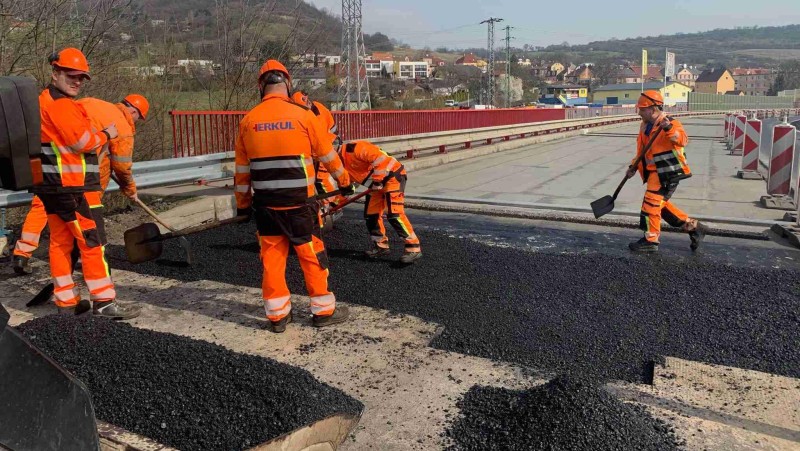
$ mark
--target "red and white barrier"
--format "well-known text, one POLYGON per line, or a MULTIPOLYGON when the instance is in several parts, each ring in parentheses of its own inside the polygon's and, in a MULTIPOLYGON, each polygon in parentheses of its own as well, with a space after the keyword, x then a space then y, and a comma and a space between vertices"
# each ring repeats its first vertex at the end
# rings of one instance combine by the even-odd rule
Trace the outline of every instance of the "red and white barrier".
POLYGON ((773 128, 772 151, 769 167, 769 172, 767 182, 767 192, 771 195, 789 195, 796 140, 796 128, 788 124, 778 124, 773 128))
POLYGON ((735 119, 734 137, 732 149, 732 154, 736 155, 740 155, 743 150, 744 139, 747 117, 743 115, 738 115, 735 119))
POLYGON ((737 173, 738 177, 745 179, 762 179, 758 172, 759 156, 761 141, 762 121, 755 119, 751 119, 746 122, 746 126, 744 139, 741 170, 737 173))
POLYGON ((724 142, 728 142, 729 133, 730 129, 730 125, 731 113, 727 113, 725 114, 724 123, 724 129, 723 134, 724 142))

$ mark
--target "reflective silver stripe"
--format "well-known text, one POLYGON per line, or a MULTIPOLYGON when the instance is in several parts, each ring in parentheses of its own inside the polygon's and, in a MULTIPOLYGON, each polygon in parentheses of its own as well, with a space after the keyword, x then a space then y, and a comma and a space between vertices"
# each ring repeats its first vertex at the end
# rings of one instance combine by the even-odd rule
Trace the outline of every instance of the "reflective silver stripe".
POLYGON ((650 164, 654 165, 655 163, 655 161, 650 159, 645 159, 645 161, 647 165, 652 165, 650 164))
POLYGON ((320 157, 319 161, 323 163, 327 163, 332 161, 337 158, 337 154, 333 151, 331 151, 326 154, 320 157))
POLYGON ((337 179, 344 173, 344 168, 342 167, 338 168, 338 169, 331 173, 332 176, 337 179))
POLYGON ((98 165, 94 165, 88 164, 86 165, 85 165, 87 174, 88 173, 92 172, 95 173, 99 173, 99 167, 98 165))
POLYGON ((291 308, 290 296, 283 296, 278 298, 266 299, 264 300, 264 304, 267 317, 274 316, 284 316, 288 314, 291 308))
POLYGON ((667 154, 654 156, 653 160, 654 162, 667 160, 669 159, 676 158, 674 154, 671 153, 667 154))
POLYGON ((73 289, 61 290, 55 289, 53 295, 54 293, 54 298, 58 301, 62 301, 62 302, 74 300, 77 297, 75 292, 73 289))
POLYGON ((58 168, 56 166, 47 164, 43 164, 42 167, 42 172, 45 173, 50 173, 59 174, 58 168))
POLYGON ((377 170, 373 172, 373 176, 379 176, 387 174, 388 171, 382 170, 377 170))
POLYGON ((105 277, 105 278, 93 280, 85 279, 86 284, 90 291, 99 289, 107 286, 112 285, 112 281, 110 277, 105 277))
POLYGON ((42 146, 41 149, 42 154, 50 156, 54 156, 57 154, 56 153, 51 146, 42 146))
POLYGON ((377 158, 372 162, 372 166, 375 167, 376 167, 385 160, 386 160, 387 156, 385 155, 381 155, 381 156, 377 158))
POLYGON ((40 238, 40 234, 39 234, 28 232, 23 231, 21 234, 21 238, 26 241, 37 243, 39 243, 38 242, 40 238))
POLYGON ((92 301, 97 301, 114 300, 116 297, 116 293, 114 288, 110 287, 98 293, 90 293, 90 297, 92 301))
POLYGON ((659 173, 670 172, 675 172, 682 169, 683 168, 679 165, 671 165, 673 166, 661 167, 657 168, 657 172, 659 173))
POLYGON ((236 165, 236 173, 241 174, 247 173, 248 175, 250 172, 250 165, 236 165))
POLYGON ((110 157, 111 161, 115 162, 124 163, 132 162, 132 157, 128 156, 117 156, 112 153, 110 157))
POLYGON ((261 181, 253 181, 252 184, 254 189, 259 190, 277 189, 296 188, 300 188, 309 186, 309 182, 305 179, 293 179, 291 180, 283 180, 261 181))
POLYGON ((248 185, 236 185, 236 192, 242 193, 246 193, 250 191, 250 186, 248 185))
POLYGON ((34 251, 38 248, 36 246, 26 243, 20 240, 17 240, 15 246, 15 250, 18 250, 22 252, 29 253, 34 251))
POLYGON ((301 168, 307 165, 313 165, 313 160, 307 158, 302 160, 298 159, 275 160, 261 161, 252 161, 250 166, 252 170, 276 169, 291 168, 301 168))
POLYGON ((337 124, 334 124, 330 129, 329 131, 334 134, 336 134, 338 132, 338 128, 337 124))
POLYGON ((86 131, 76 143, 72 145, 68 146, 73 152, 78 152, 84 148, 89 142, 93 135, 86 131))
POLYGON ((61 276, 53 277, 53 280, 55 287, 63 287, 74 284, 74 281, 70 274, 65 276, 61 276))
POLYGON ((311 297, 311 310, 312 314, 317 314, 328 311, 332 310, 335 306, 335 297, 332 293, 324 295, 311 297))

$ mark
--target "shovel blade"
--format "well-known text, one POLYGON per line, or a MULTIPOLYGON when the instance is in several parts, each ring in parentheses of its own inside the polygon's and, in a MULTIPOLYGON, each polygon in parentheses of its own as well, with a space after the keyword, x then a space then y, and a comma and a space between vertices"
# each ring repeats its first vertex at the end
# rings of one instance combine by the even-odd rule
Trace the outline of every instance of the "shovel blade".
POLYGON ((124 232, 124 239, 126 252, 128 261, 135 264, 141 263, 153 260, 157 258, 162 254, 163 248, 160 231, 158 227, 155 223, 143 223, 124 232))
POLYGON ((592 202, 591 205, 592 210, 596 219, 610 212, 614 209, 614 204, 615 200, 612 196, 608 195, 592 202))

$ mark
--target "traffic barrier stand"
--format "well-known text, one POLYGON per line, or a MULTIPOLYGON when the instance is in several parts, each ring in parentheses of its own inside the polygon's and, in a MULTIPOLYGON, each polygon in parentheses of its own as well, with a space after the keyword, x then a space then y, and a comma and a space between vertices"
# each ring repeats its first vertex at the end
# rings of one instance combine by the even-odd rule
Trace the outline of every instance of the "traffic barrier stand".
POLYGON ((737 176, 742 179, 751 180, 761 180, 762 178, 758 171, 759 158, 759 154, 761 143, 761 139, 762 121, 757 119, 750 119, 746 123, 742 157, 742 164, 741 169, 737 172, 737 176))
POLYGON ((747 121, 747 117, 743 115, 738 115, 735 119, 735 124, 733 145, 731 149, 731 155, 742 155, 743 149, 745 130, 745 126, 747 121))
POLYGON ((800 248, 800 208, 799 208, 793 212, 786 213, 783 220, 788 222, 784 223, 776 223, 771 226, 771 230, 778 235, 788 240, 793 246, 800 248))
POLYGON ((761 196, 761 204, 766 208, 797 211, 797 206, 794 200, 794 195, 797 191, 797 187, 791 187, 792 175, 795 152, 796 128, 788 123, 777 124, 773 129, 772 140, 772 152, 769 164, 769 171, 767 181, 767 196, 761 196))
POLYGON ((727 113, 725 114, 724 123, 723 140, 721 141, 727 144, 729 142, 730 128, 730 124, 732 115, 731 113, 727 113))
POLYGON ((726 142, 726 149, 730 151, 733 147, 733 143, 735 134, 735 130, 736 126, 735 124, 738 113, 731 113, 728 124, 728 129, 726 137, 727 137, 726 142))

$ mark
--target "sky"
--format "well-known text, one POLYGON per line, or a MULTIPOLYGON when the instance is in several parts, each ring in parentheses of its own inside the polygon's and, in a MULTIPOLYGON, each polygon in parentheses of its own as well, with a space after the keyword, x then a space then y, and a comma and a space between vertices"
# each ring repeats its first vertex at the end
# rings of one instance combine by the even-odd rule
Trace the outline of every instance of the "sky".
MULTIPOLYGON (((363 32, 368 33, 380 32, 415 47, 485 48, 487 44, 487 26, 479 23, 491 17, 505 19, 495 25, 495 40, 498 47, 506 32, 502 28, 511 26, 512 45, 520 47, 524 44, 543 46, 565 42, 572 44, 583 44, 597 40, 633 38, 640 36, 653 36, 703 31, 719 28, 733 28, 739 26, 780 26, 800 23, 800 8, 798 0, 672 0, 665 2, 650 1, 588 0, 576 0, 557 2, 536 2, 532 0, 362 0, 363 32)), ((326 8, 337 15, 341 15, 341 0, 305 0, 320 8, 326 8)))

